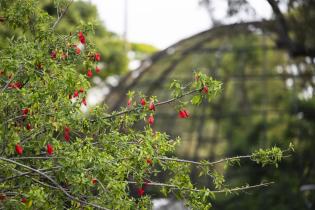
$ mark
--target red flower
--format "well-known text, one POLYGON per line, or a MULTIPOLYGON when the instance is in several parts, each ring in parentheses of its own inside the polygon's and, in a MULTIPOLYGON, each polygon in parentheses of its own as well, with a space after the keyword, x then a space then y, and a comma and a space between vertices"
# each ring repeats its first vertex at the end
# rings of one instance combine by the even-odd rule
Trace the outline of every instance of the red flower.
POLYGON ((141 105, 144 106, 146 105, 146 103, 145 99, 142 98, 140 101, 141 105))
POLYGON ((149 109, 150 110, 156 111, 155 110, 155 106, 153 102, 150 102, 149 109))
POLYGON ((132 102, 132 100, 130 99, 128 99, 127 105, 130 106, 132 102))
POLYGON ((24 196, 21 200, 22 203, 27 203, 27 200, 24 196))
POLYGON ((50 55, 51 59, 56 59, 57 53, 57 52, 53 50, 50 55))
POLYGON ((153 115, 150 115, 149 119, 148 117, 148 123, 151 125, 153 125, 154 121, 154 119, 153 115))
POLYGON ((208 92, 208 87, 206 86, 204 86, 202 90, 203 93, 207 94, 208 92))
POLYGON ((137 193, 139 197, 140 195, 140 197, 144 195, 144 189, 143 188, 139 188, 138 190, 137 188, 137 193))
POLYGON ((47 153, 48 155, 52 155, 54 150, 53 151, 53 146, 51 144, 47 144, 47 153))
POLYGON ((16 143, 15 148, 16 152, 20 155, 22 155, 23 151, 23 147, 21 145, 17 144, 16 143))
POLYGON ((93 74, 91 70, 89 69, 87 73, 87 75, 90 79, 93 75, 93 74))
POLYGON ((75 89, 73 96, 74 98, 79 96, 79 92, 76 90, 75 89))
POLYGON ((189 112, 188 114, 187 110, 183 109, 179 111, 179 117, 182 118, 188 118, 189 116, 189 112))
POLYGON ((95 61, 100 61, 101 59, 100 54, 99 53, 95 53, 95 61))
POLYGON ((26 126, 27 130, 31 130, 32 128, 30 123, 29 122, 26 126))
POLYGON ((96 185, 95 184, 97 183, 97 179, 95 178, 92 179, 92 184, 96 185))
POLYGON ((96 65, 95 71, 98 73, 102 70, 97 66, 96 65))
POLYGON ((25 118, 27 114, 28 114, 29 110, 28 108, 24 108, 23 110, 22 108, 22 113, 25 118))
POLYGON ((149 159, 146 159, 147 164, 152 165, 153 162, 152 159, 148 158, 149 159))
POLYGON ((79 32, 78 35, 80 41, 83 45, 86 44, 85 36, 84 36, 82 32, 79 32))
POLYGON ((86 98, 83 98, 82 100, 82 104, 86 106, 87 106, 87 103, 86 98))
POLYGON ((81 52, 81 49, 77 47, 76 48, 75 52, 78 56, 81 52))

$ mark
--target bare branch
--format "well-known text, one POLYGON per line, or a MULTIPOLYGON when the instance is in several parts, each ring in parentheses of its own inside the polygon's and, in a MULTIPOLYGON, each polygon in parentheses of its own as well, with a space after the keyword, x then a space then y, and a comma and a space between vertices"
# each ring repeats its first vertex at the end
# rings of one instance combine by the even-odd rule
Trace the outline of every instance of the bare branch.
MULTIPOLYGON (((255 185, 251 185, 240 187, 236 187, 231 189, 215 190, 209 191, 212 193, 225 193, 243 191, 262 187, 266 187, 271 185, 275 183, 273 182, 265 182, 267 183, 262 183, 255 185)), ((193 189, 183 188, 176 185, 162 183, 154 182, 150 182, 145 184, 148 184, 146 185, 155 186, 168 187, 173 188, 177 190, 185 190, 198 192, 203 191, 198 189, 193 189)), ((139 184, 139 183, 132 181, 127 181, 127 183, 132 184, 139 184)))
POLYGON ((250 155, 246 155, 242 156, 238 156, 226 158, 221 159, 213 162, 205 163, 199 162, 188 160, 174 158, 162 157, 156 158, 160 160, 172 161, 185 163, 189 163, 197 165, 213 165, 224 162, 232 160, 243 159, 247 159, 253 157, 250 155))
POLYGON ((279 44, 286 46, 290 51, 291 47, 291 41, 289 37, 289 32, 287 23, 284 16, 281 11, 279 7, 277 2, 274 0, 267 0, 273 11, 276 18, 276 21, 278 25, 280 38, 282 43, 279 44))
POLYGON ((57 26, 62 19, 64 17, 68 10, 70 6, 73 2, 73 0, 70 0, 69 4, 68 4, 61 14, 57 19, 54 24, 52 28, 52 31, 54 31, 57 26))

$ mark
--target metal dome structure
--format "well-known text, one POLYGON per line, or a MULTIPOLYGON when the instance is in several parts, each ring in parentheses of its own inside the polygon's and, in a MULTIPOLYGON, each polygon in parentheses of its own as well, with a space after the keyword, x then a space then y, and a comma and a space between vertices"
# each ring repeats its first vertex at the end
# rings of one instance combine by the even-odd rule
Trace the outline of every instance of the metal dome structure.
MULTIPOLYGON (((307 57, 291 58, 286 51, 278 48, 276 32, 272 22, 249 22, 216 27, 181 41, 143 61, 140 67, 122 78, 118 86, 114 87, 105 100, 111 110, 116 110, 121 106, 126 106, 128 90, 142 91, 147 96, 155 95, 161 101, 170 98, 168 88, 171 81, 175 79, 180 80, 184 83, 191 81, 193 71, 200 70, 223 82, 223 89, 220 95, 211 102, 202 104, 198 107, 187 107, 191 114, 189 119, 179 119, 175 110, 168 107, 162 107, 157 110, 154 128, 164 131, 173 136, 181 136, 182 142, 177 155, 194 160, 199 160, 203 159, 214 160, 224 156, 241 155, 260 147, 266 147, 276 144, 281 146, 288 145, 288 140, 283 137, 299 138, 302 131, 298 129, 290 136, 288 132, 290 119, 303 119, 303 114, 298 111, 297 101, 307 100, 313 97, 314 76, 314 58, 307 57)), ((255 171, 251 181, 255 182, 263 176, 260 172, 255 171)), ((211 185, 211 180, 203 180, 199 177, 197 181, 207 185, 211 185)), ((230 171, 228 178, 240 173, 236 171, 230 171)), ((193 179, 197 180, 197 174, 191 174, 193 179)), ((308 143, 307 147, 314 143, 308 143)))

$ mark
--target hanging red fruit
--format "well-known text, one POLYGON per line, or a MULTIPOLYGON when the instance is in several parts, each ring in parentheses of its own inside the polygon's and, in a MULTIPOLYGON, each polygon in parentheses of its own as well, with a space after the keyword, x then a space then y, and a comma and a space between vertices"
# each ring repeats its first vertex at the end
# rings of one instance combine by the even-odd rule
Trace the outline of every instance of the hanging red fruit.
POLYGON ((54 150, 53 151, 53 146, 51 144, 47 144, 47 153, 48 155, 52 155, 54 150))
POLYGON ((143 97, 140 101, 140 104, 143 106, 147 105, 146 104, 146 102, 144 98, 143 97))
POLYGON ((87 73, 87 75, 90 79, 93 75, 93 74, 91 70, 89 69, 87 73))
POLYGON ((189 114, 187 110, 185 109, 181 109, 179 112, 179 117, 182 118, 188 118, 189 116, 189 114))
POLYGON ((17 153, 17 154, 22 155, 23 151, 23 147, 21 145, 17 144, 15 145, 15 149, 17 153))
POLYGON ((203 93, 207 94, 208 92, 208 87, 206 86, 204 86, 202 90, 203 93))
POLYGON ((78 37, 80 41, 84 46, 86 43, 85 37, 82 32, 79 32, 78 35, 78 37))
POLYGON ((148 123, 151 125, 155 124, 154 123, 154 119, 153 115, 150 115, 149 119, 148 117, 148 123))
POLYGON ((154 102, 150 102, 149 106, 149 110, 155 111, 155 107, 154 102))
POLYGON ((100 54, 99 53, 95 53, 95 61, 100 61, 101 59, 100 54))
POLYGON ((139 197, 140 195, 140 197, 144 195, 144 189, 143 188, 139 188, 138 190, 137 188, 137 193, 139 197))

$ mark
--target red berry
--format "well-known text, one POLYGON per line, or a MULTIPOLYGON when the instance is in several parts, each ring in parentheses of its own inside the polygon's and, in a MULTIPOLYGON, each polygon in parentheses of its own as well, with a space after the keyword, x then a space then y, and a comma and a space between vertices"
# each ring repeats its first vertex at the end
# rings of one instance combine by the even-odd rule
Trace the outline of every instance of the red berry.
POLYGON ((182 118, 188 118, 189 116, 189 112, 188 114, 187 110, 183 109, 179 111, 179 117, 182 118))
POLYGON ((23 151, 23 147, 21 145, 17 144, 16 143, 15 148, 16 152, 20 155, 22 155, 23 151))
POLYGON ((53 151, 53 146, 51 144, 47 144, 47 153, 48 155, 52 155, 54 150, 53 151))
POLYGON ((70 128, 69 127, 65 127, 64 130, 64 139, 68 142, 70 139, 70 128))
POLYGON ((208 87, 206 86, 204 86, 202 90, 203 93, 207 94, 208 92, 208 87))
POLYGON ((86 42, 85 37, 82 32, 79 32, 78 35, 80 42, 84 45, 86 42))
POLYGON ((92 179, 92 184, 96 184, 97 183, 97 179, 95 178, 92 179))
POLYGON ((132 102, 132 100, 130 99, 128 99, 127 105, 130 106, 132 102))
POLYGON ((102 70, 97 66, 96 65, 95 71, 98 73, 102 70))
POLYGON ((84 89, 82 88, 80 88, 79 92, 82 93, 84 92, 84 89))
POLYGON ((22 111, 23 116, 26 116, 28 114, 29 110, 28 108, 23 108, 22 111))
POLYGON ((87 106, 87 103, 86 98, 83 98, 82 100, 82 104, 86 106, 87 106))
POLYGON ((149 119, 148 117, 148 123, 151 125, 153 125, 154 121, 154 119, 153 115, 150 115, 149 119))
POLYGON ((68 143, 70 139, 70 134, 68 133, 64 133, 64 138, 68 143))
POLYGON ((95 61, 100 61, 101 59, 100 54, 99 53, 95 53, 95 61))
POLYGON ((149 159, 146 159, 147 164, 152 165, 153 162, 152 159, 148 158, 149 159))
POLYGON ((93 74, 91 70, 89 69, 87 73, 87 75, 90 79, 93 75, 93 74))
POLYGON ((141 105, 144 106, 146 105, 146 103, 145 99, 142 98, 140 101, 141 105))
POLYGON ((138 190, 137 188, 137 193, 139 197, 140 195, 140 197, 144 195, 144 189, 143 188, 139 188, 138 190))
POLYGON ((79 92, 76 90, 75 89, 73 96, 74 98, 79 96, 79 92))
POLYGON ((150 110, 156 111, 155 110, 155 106, 153 102, 150 102, 149 109, 150 110))
POLYGON ((27 200, 24 196, 21 200, 22 203, 26 203, 27 201, 27 200))
POLYGON ((81 49, 77 47, 76 48, 75 52, 78 56, 81 52, 81 49))
POLYGON ((28 124, 26 126, 27 130, 31 130, 32 128, 30 123, 26 123, 28 124))
POLYGON ((57 52, 53 50, 50 55, 51 59, 56 59, 57 53, 57 52))

